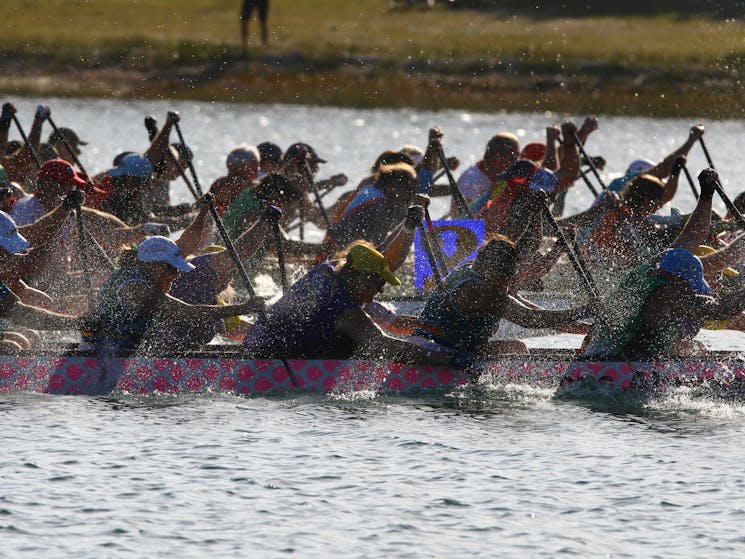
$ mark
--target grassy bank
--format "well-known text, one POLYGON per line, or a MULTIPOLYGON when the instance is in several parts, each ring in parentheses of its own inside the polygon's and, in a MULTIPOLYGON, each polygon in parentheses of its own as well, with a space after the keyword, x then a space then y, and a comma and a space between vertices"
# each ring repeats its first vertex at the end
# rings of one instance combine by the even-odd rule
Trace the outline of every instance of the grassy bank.
MULTIPOLYGON (((176 5, 169 0, 5 0, 6 19, 0 23, 0 90, 6 95, 37 94, 131 97, 167 97, 269 102, 295 102, 352 106, 404 106, 482 110, 525 110, 735 118, 745 117, 745 104, 741 101, 739 76, 745 69, 745 27, 740 21, 676 14, 660 16, 542 17, 542 13, 515 16, 506 12, 449 9, 391 10, 385 0, 272 0, 269 47, 252 46, 245 57, 241 51, 238 20, 239 0, 183 0, 176 5)), ((258 39, 258 24, 251 21, 251 39, 258 39)))

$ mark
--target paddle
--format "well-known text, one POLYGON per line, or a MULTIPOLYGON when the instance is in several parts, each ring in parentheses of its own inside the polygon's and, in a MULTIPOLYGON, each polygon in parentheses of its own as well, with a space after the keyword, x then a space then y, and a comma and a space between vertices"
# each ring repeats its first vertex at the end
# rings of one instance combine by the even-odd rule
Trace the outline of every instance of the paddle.
MULTIPOLYGON (((572 136, 582 156, 589 166, 599 183, 603 191, 607 196, 612 194, 608 190, 607 186, 602 179, 594 162, 585 150, 584 146, 578 137, 576 131, 572 131, 572 136)), ((630 217, 619 208, 616 208, 616 212, 621 216, 627 226, 633 242, 634 247, 634 251, 638 254, 642 252, 649 256, 649 248, 641 242, 634 226, 630 221, 630 217)), ((589 180, 585 176, 585 182, 594 194, 597 196, 597 192, 590 184, 589 180)), ((585 175, 580 171, 583 176, 585 175)))
POLYGON ((315 200, 318 206, 327 229, 331 228, 331 222, 324 206, 317 187, 314 181, 313 176, 306 158, 303 162, 301 167, 306 180, 309 184, 314 195, 315 200))
POLYGON ((710 168, 715 169, 712 159, 708 150, 705 142, 703 136, 699 138, 699 142, 701 146, 705 156, 708 164, 710 168))
POLYGON ((428 207, 424 207, 425 214, 426 232, 428 236, 432 236, 433 238, 428 238, 428 243, 434 246, 433 253, 439 267, 442 271, 443 278, 448 272, 448 267, 446 258, 441 246, 438 235, 436 234, 434 225, 429 212, 428 207))
MULTIPOLYGON (((194 181, 194 187, 201 197, 207 204, 214 221, 223 240, 239 272, 251 299, 258 299, 256 292, 246 270, 224 225, 214 205, 214 198, 211 194, 205 195, 202 194, 201 186, 192 161, 188 160, 188 166, 194 181)), ((294 387, 299 387, 298 381, 291 367, 287 358, 281 357, 282 362, 294 387)), ((266 312, 266 308, 262 306, 259 312, 260 319, 264 322, 270 335, 274 336, 272 326, 268 319, 266 312)), ((184 139, 178 121, 174 125, 180 141, 183 145, 187 145, 184 139)))
POLYGON ((275 246, 276 246, 278 262, 280 271, 280 276, 283 294, 288 290, 288 282, 284 252, 283 242, 279 220, 279 216, 274 221, 273 228, 274 232, 275 246))
MULTIPOLYGON (((727 209, 737 221, 741 229, 745 230, 745 218, 735 205, 733 203, 725 192, 719 180, 714 181, 715 189, 724 203, 727 209)), ((709 152, 702 136, 699 141, 710 168, 716 170, 709 152)))
POLYGON ((552 213, 548 204, 546 203, 543 208, 545 218, 551 226, 559 242, 563 247, 572 265, 587 289, 594 298, 599 298, 599 291, 586 263, 580 253, 575 251, 573 247, 566 238, 561 228, 552 213))
MULTIPOLYGON (((116 267, 104 249, 85 226, 83 221, 82 210, 79 206, 76 210, 80 241, 82 244, 86 238, 90 241, 103 258, 109 265, 114 270, 116 267), (81 236, 80 231, 83 231, 81 236)), ((45 119, 49 122, 56 134, 61 140, 63 144, 72 157, 75 163, 83 174, 86 181, 90 186, 93 186, 88 174, 66 138, 59 130, 49 114, 47 114, 45 119)), ((87 267, 87 251, 81 243, 80 248, 84 266, 86 266, 85 273, 90 275, 90 271, 87 267)))
POLYGON ((437 153, 444 171, 446 173, 451 190, 451 194, 456 202, 456 206, 460 214, 465 216, 469 219, 473 219, 474 217, 471 209, 461 192, 455 180, 449 167, 448 162, 443 149, 441 145, 437 149, 437 153))
POLYGON ((581 177, 590 191, 591 191, 592 194, 596 199, 599 194, 597 190, 590 180, 585 172, 580 168, 579 172, 581 177))
MULTIPOLYGON (((186 185, 195 200, 199 200, 200 197, 197 193, 188 177, 185 173, 183 168, 172 152, 170 146, 165 149, 170 162, 175 166, 178 171, 180 176, 186 185)), ((145 119, 145 126, 148 132, 150 141, 152 142, 159 132, 156 119, 152 116, 147 116, 145 119)), ((182 141, 181 146, 187 146, 182 141)))
POLYGON ((683 165, 682 170, 683 170, 691 189, 694 196, 697 201, 699 197, 699 194, 692 177, 689 170, 688 170, 687 166, 683 165))
POLYGON ((20 134, 36 165, 37 170, 41 168, 42 164, 36 151, 33 147, 28 138, 16 115, 13 113, 12 118, 20 134))

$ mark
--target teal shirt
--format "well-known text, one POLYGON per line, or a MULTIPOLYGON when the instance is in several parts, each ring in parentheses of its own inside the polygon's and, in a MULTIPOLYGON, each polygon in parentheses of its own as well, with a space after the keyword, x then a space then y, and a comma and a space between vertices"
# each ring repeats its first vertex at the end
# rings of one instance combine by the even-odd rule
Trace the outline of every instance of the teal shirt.
POLYGON ((255 197, 252 189, 248 188, 243 190, 233 202, 225 211, 222 216, 222 220, 231 238, 234 239, 244 232, 241 226, 241 219, 245 212, 253 210, 264 210, 264 204, 255 197))
POLYGON ((419 318, 421 326, 415 330, 414 335, 426 337, 448 347, 467 352, 477 352, 487 344, 489 339, 496 331, 499 325, 500 315, 489 313, 474 315, 465 314, 457 309, 452 300, 455 291, 464 284, 480 278, 480 275, 467 264, 452 271, 445 279, 442 286, 436 287, 431 293, 419 318))

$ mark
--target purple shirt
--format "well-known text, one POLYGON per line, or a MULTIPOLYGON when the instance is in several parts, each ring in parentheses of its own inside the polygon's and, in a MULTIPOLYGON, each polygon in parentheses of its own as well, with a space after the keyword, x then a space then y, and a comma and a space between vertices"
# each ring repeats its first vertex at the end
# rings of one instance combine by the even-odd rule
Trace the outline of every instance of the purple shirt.
POLYGON ((352 355, 355 348, 352 340, 337 329, 336 321, 347 310, 361 307, 352 300, 344 283, 328 264, 320 264, 311 270, 293 285, 287 293, 266 311, 270 329, 263 320, 257 321, 248 333, 244 341, 244 348, 250 356, 261 358, 281 357, 296 358, 346 358, 352 355))

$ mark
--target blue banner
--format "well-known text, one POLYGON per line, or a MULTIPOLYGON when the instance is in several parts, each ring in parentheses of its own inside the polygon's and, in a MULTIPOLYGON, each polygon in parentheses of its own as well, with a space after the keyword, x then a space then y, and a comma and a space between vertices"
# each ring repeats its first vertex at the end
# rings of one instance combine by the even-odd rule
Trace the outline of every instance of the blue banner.
MULTIPOLYGON (((483 220, 454 220, 450 221, 433 221, 433 231, 427 231, 431 244, 439 243, 448 269, 443 275, 449 273, 454 267, 474 259, 478 248, 484 240, 485 234, 483 220)), ((421 239, 421 230, 418 229, 415 234, 414 245, 414 288, 432 290, 436 284, 432 269, 421 239)), ((438 249, 433 246, 434 251, 438 249)))

